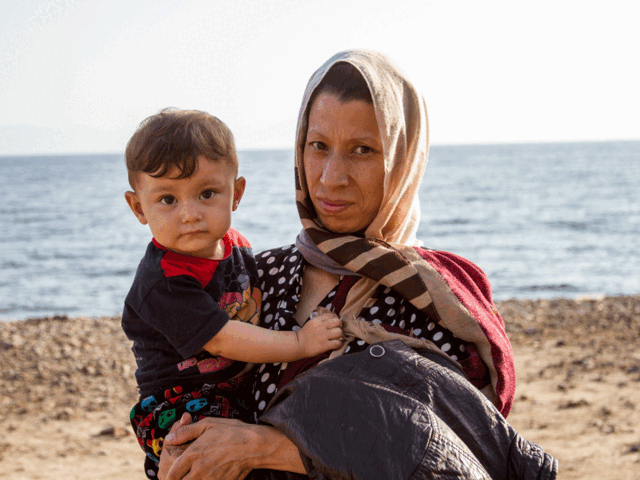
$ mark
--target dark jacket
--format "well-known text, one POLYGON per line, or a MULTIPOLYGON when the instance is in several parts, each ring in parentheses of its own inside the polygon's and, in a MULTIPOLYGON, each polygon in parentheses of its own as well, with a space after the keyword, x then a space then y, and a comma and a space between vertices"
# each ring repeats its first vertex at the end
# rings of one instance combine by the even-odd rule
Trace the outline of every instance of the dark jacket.
MULTIPOLYGON (((395 340, 370 346, 366 351, 343 356, 323 363, 296 378, 279 392, 259 421, 277 427, 298 446, 309 477, 313 479, 401 480, 434 479, 556 479, 558 461, 542 451, 539 446, 522 438, 507 422, 490 401, 469 382, 459 368, 445 355, 435 351, 416 351, 395 340)), ((254 478, 306 478, 301 475, 256 473, 254 478)))

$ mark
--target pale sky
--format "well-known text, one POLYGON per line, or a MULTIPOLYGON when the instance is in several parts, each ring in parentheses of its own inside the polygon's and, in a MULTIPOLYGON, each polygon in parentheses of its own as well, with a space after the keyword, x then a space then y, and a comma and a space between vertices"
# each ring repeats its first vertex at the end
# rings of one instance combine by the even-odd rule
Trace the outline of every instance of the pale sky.
POLYGON ((309 76, 332 54, 348 48, 374 49, 390 55, 419 85, 427 99, 432 144, 640 139, 640 5, 638 1, 543 0, 538 2, 458 0, 256 0, 0 0, 0 154, 121 153, 139 121, 167 106, 205 110, 221 118, 234 132, 238 149, 292 148, 299 103, 309 76))

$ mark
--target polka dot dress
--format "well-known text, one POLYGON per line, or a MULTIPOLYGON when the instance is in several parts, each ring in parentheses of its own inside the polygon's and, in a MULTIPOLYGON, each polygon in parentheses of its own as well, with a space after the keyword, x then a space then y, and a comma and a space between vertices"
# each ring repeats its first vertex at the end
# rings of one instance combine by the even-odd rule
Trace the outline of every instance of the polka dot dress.
MULTIPOLYGON (((260 281, 259 286, 263 292, 262 303, 261 326, 274 330, 295 331, 301 329, 293 316, 300 298, 303 268, 306 263, 298 250, 292 245, 263 252, 256 256, 260 281)), ((430 340, 454 360, 464 360, 467 356, 464 342, 426 316, 397 293, 388 288, 381 286, 376 293, 374 304, 361 312, 362 319, 403 329, 411 332, 415 337, 430 340)), ((287 367, 286 363, 256 365, 256 382, 253 393, 258 416, 262 413, 277 391, 277 387, 280 378, 287 367)), ((345 353, 359 352, 367 348, 367 344, 358 338, 348 345, 345 353)), ((323 300, 319 305, 331 309, 338 285, 323 300)))

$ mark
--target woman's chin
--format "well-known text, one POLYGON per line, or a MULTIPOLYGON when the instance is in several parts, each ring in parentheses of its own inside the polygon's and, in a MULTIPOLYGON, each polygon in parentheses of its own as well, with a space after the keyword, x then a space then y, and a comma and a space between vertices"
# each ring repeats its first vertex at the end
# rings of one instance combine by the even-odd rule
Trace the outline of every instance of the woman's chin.
POLYGON ((348 222, 340 221, 333 219, 321 219, 323 226, 328 230, 334 233, 341 234, 348 234, 357 233, 366 228, 366 226, 359 225, 360 222, 348 222))

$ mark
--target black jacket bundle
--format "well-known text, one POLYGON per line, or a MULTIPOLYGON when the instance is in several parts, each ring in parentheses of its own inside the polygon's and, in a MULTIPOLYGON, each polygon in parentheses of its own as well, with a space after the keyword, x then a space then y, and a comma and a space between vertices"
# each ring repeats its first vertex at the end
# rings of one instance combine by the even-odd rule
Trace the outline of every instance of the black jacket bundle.
POLYGON ((278 393, 259 421, 277 427, 299 448, 308 476, 279 472, 254 471, 250 479, 386 480, 450 479, 551 480, 556 478, 558 462, 535 444, 524 439, 510 426, 490 401, 469 382, 461 371, 447 356, 436 351, 414 351, 397 339, 373 345, 363 352, 347 355, 325 362, 297 377, 278 393))

